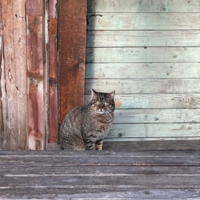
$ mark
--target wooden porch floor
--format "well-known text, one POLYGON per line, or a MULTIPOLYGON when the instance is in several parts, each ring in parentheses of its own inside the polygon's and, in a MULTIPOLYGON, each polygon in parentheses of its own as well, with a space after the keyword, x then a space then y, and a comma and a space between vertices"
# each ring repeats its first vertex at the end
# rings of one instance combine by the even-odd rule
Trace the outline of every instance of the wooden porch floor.
POLYGON ((200 199, 200 141, 194 141, 138 142, 117 144, 111 143, 105 144, 105 150, 100 152, 94 151, 78 151, 74 152, 56 151, 24 151, 18 152, 4 151, 0 151, 0 199, 80 199, 124 199, 150 199, 154 200, 161 199, 200 199), (126 151, 122 147, 127 147, 126 151))

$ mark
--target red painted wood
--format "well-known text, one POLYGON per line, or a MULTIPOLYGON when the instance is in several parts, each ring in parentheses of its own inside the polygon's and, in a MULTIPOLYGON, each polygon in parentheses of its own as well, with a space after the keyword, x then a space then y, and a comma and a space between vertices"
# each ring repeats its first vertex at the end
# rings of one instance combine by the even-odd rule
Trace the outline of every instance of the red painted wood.
POLYGON ((36 150, 40 150, 44 149, 44 111, 43 88, 43 82, 32 78, 29 75, 29 95, 28 99, 29 115, 29 134, 28 141, 29 149, 36 150))
MULTIPOLYGON (((3 113, 2 100, 0 100, 0 138, 1 138, 0 141, 0 148, 2 148, 3 144, 4 137, 3 130, 3 113)), ((0 99, 2 98, 2 92, 1 88, 2 88, 1 84, 2 70, 2 56, 0 56, 0 99)), ((2 33, 0 30, 0 55, 2 55, 2 33)), ((2 4, 0 1, 0 13, 2 13, 2 4)), ((0 24, 2 24, 2 15, 0 15, 0 24)))
POLYGON ((28 93, 29 91, 28 100, 28 108, 29 112, 28 121, 29 128, 28 145, 30 149, 35 150, 41 150, 45 148, 45 115, 44 110, 45 106, 44 99, 45 92, 44 91, 44 57, 45 59, 44 52, 44 19, 42 9, 43 11, 43 0, 26 0, 27 18, 27 59, 28 93))
POLYGON ((43 17, 41 16, 28 16, 27 19, 28 26, 27 43, 27 55, 28 57, 27 61, 28 73, 36 79, 41 80, 43 80, 43 53, 44 55, 43 48, 44 48, 43 45, 43 17))
POLYGON ((57 29, 56 6, 57 0, 50 0, 49 3, 49 30, 49 124, 49 133, 48 142, 51 143, 57 143, 58 133, 58 111, 57 92, 57 29))
POLYGON ((66 113, 71 109, 76 106, 83 105, 84 101, 84 90, 85 68, 85 63, 86 41, 86 18, 87 0, 60 0, 59 11, 59 73, 59 124, 60 124, 66 113))
POLYGON ((43 14, 43 1, 41 0, 26 0, 26 14, 30 16, 42 16, 43 14))

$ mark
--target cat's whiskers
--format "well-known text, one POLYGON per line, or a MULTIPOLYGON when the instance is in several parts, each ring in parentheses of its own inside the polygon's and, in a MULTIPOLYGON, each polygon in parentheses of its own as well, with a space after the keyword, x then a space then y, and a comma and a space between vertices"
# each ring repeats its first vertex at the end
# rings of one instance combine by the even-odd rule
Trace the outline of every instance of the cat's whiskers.
POLYGON ((107 111, 105 112, 108 117, 111 117, 111 113, 110 115, 109 111, 107 111))

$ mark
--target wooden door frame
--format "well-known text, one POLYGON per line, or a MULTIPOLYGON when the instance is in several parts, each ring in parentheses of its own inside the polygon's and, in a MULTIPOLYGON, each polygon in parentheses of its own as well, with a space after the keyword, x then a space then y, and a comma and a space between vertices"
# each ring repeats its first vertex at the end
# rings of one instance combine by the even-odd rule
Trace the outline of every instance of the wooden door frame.
POLYGON ((59 13, 58 22, 58 77, 58 127, 59 127, 65 115, 69 110, 73 108, 84 104, 84 94, 85 74, 86 40, 86 30, 87 22, 86 24, 87 8, 87 0, 58 0, 58 15, 59 13))

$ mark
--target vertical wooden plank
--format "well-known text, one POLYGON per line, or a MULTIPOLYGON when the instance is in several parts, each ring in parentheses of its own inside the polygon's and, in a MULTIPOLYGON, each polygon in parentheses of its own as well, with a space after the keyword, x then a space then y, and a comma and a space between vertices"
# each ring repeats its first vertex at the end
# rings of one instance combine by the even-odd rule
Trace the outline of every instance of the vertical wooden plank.
POLYGON ((59 73, 59 125, 63 118, 68 111, 74 107, 84 104, 84 88, 85 68, 86 34, 86 20, 87 0, 60 0, 59 11, 59 73))
POLYGON ((43 22, 44 18, 43 13, 43 0, 26 0, 27 22, 27 60, 28 82, 28 94, 29 92, 28 101, 28 107, 29 111, 28 124, 29 128, 28 135, 29 133, 28 143, 29 149, 36 150, 41 150, 45 148, 45 116, 44 111, 45 107, 44 98, 44 65, 45 59, 44 61, 45 56, 44 51, 44 26, 43 22))
POLYGON ((57 13, 56 8, 57 4, 57 0, 50 0, 49 3, 49 11, 48 9, 49 17, 49 27, 48 25, 49 31, 49 133, 48 142, 51 143, 57 143, 58 133, 58 109, 57 94, 57 13))
POLYGON ((15 82, 13 74, 14 74, 13 59, 14 58, 13 51, 13 31, 14 33, 13 26, 13 6, 12 2, 8 2, 7 0, 6 1, 2 1, 2 20, 4 25, 3 28, 3 56, 2 61, 3 59, 3 66, 2 64, 3 70, 3 78, 2 78, 4 83, 3 98, 3 115, 4 129, 5 133, 3 137, 3 149, 9 149, 12 145, 13 149, 17 148, 16 144, 17 146, 18 140, 16 143, 17 138, 15 137, 17 128, 16 118, 17 118, 16 110, 17 102, 12 100, 15 99, 16 95, 14 88, 14 84, 15 82), (9 104, 9 110, 8 108, 7 104, 8 106, 9 104))
POLYGON ((15 66, 15 71, 16 81, 15 85, 17 102, 18 102, 17 112, 18 134, 18 138, 19 144, 21 149, 27 149, 27 88, 26 57, 26 32, 25 11, 25 0, 15 0, 14 2, 13 0, 14 6, 14 11, 13 9, 14 17, 14 31, 15 29, 14 36, 14 44, 15 50, 14 48, 15 66))
MULTIPOLYGON (((3 117, 2 102, 2 82, 1 84, 2 78, 1 79, 2 75, 2 29, 0 29, 0 149, 2 148, 3 142, 3 117)), ((2 4, 0 0, 0 25, 2 28, 2 4)))
POLYGON ((0 86, 2 90, 3 114, 3 123, 4 131, 2 144, 2 148, 12 150, 22 150, 27 148, 27 117, 26 84, 26 33, 25 28, 26 24, 25 19, 25 0, 20 0, 12 1, 7 0, 1 1, 2 11, 2 43, 3 48, 2 59, 3 61, 1 67, 3 74, 1 83, 5 84, 0 86))

